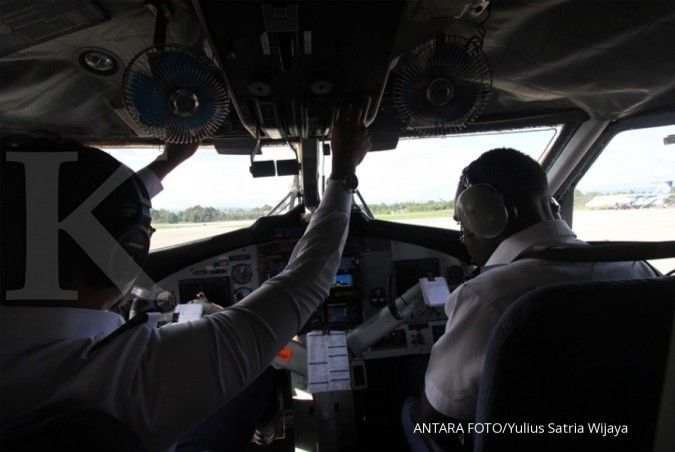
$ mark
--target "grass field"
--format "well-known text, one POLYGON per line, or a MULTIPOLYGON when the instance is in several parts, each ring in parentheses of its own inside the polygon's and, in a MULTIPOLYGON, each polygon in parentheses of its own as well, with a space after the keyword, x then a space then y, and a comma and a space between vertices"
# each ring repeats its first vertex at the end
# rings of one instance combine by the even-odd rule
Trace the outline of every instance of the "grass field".
POLYGON ((412 212, 399 213, 385 214, 375 215, 377 219, 389 221, 409 220, 413 220, 431 218, 447 218, 452 219, 454 212, 452 209, 445 209, 443 210, 432 211, 412 212))
POLYGON ((152 225, 155 229, 160 230, 168 230, 186 228, 196 228, 216 226, 227 227, 232 229, 236 229, 242 227, 247 227, 251 225, 255 220, 240 220, 238 221, 226 221, 220 222, 198 223, 177 223, 173 224, 167 223, 153 223, 152 225))
MULTIPOLYGON (((635 240, 656 241, 675 240, 675 208, 654 208, 638 210, 575 210, 574 219, 574 230, 581 239, 594 241, 601 240, 635 240)), ((212 223, 152 224, 157 229, 152 238, 152 250, 205 238, 250 226, 254 220, 243 221, 217 222, 212 223)), ((452 218, 452 210, 403 213, 376 216, 379 219, 403 223, 424 225, 434 227, 457 229, 457 225, 452 218)), ((665 272, 675 269, 675 259, 664 259, 652 262, 660 271, 665 272)))

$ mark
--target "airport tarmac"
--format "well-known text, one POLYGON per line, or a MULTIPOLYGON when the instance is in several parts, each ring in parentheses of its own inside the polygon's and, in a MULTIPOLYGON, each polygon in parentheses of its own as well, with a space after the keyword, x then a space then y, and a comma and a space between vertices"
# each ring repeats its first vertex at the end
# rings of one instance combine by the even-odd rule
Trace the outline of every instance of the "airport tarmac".
MULTIPOLYGON (((575 211, 573 222, 575 231, 581 239, 594 241, 603 240, 613 240, 617 241, 630 240, 658 241, 675 240, 675 208, 654 208, 638 210, 583 210, 575 211)), ((182 243, 202 239, 249 226, 254 221, 234 221, 196 224, 163 225, 157 229, 152 238, 152 250, 182 243)), ((398 222, 445 228, 457 228, 450 215, 446 217, 395 220, 398 222)), ((675 269, 675 258, 656 261, 651 262, 661 271, 665 272, 675 269)))

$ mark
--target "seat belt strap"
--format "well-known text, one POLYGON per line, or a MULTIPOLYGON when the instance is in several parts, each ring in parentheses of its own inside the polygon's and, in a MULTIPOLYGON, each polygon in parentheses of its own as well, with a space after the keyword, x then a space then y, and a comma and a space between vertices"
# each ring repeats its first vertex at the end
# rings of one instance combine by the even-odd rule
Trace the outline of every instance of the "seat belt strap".
POLYGON ((87 355, 89 355, 99 350, 116 338, 120 336, 127 331, 131 329, 141 325, 147 322, 149 318, 147 312, 142 312, 129 320, 122 325, 107 336, 95 344, 88 350, 87 355))
POLYGON ((653 259, 659 259, 675 257, 675 241, 664 241, 662 242, 629 242, 614 244, 604 244, 588 246, 576 246, 564 248, 552 248, 536 251, 527 252, 519 256, 515 260, 530 258, 555 261, 574 262, 605 262, 638 261, 653 259))

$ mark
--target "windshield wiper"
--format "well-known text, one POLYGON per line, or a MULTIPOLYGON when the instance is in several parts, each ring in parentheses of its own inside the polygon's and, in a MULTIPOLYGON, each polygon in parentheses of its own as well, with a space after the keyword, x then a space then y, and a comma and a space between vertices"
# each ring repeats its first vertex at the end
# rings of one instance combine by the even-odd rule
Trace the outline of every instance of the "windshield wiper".
POLYGON ((299 176, 294 176, 294 180, 289 192, 285 196, 277 205, 268 212, 265 216, 279 215, 283 212, 287 212, 291 210, 295 207, 296 203, 299 203, 302 198, 302 192, 300 188, 299 176))
POLYGON ((372 219, 374 219, 374 216, 368 206, 365 200, 358 189, 356 189, 354 193, 359 199, 367 215, 372 219))

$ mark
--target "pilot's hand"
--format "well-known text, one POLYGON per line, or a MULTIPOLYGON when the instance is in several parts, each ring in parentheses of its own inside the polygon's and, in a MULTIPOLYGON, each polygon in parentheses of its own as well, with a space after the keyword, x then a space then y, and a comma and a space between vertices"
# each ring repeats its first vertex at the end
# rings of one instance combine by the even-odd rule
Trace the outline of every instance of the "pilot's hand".
POLYGON ((408 289, 401 297, 404 299, 408 306, 423 303, 423 296, 421 288, 419 282, 408 289))
POLYGON ((399 296, 403 301, 405 306, 401 308, 398 305, 399 309, 400 316, 407 319, 410 315, 421 307, 425 306, 421 289, 420 284, 418 283, 411 287, 403 294, 399 296))
POLYGON ((166 143, 164 147, 164 153, 148 165, 148 168, 154 172, 157 177, 161 180, 170 172, 185 160, 194 155, 200 144, 198 143, 181 144, 171 143, 166 143))
POLYGON ((201 143, 176 144, 178 143, 166 143, 164 147, 164 153, 166 154, 167 160, 175 162, 180 163, 192 156, 196 151, 201 143))
POLYGON ((363 108, 354 106, 350 104, 346 104, 340 108, 332 125, 331 146, 333 154, 332 165, 332 178, 341 179, 350 174, 354 173, 355 169, 361 162, 367 152, 371 149, 372 145, 367 129, 363 124, 363 108))

